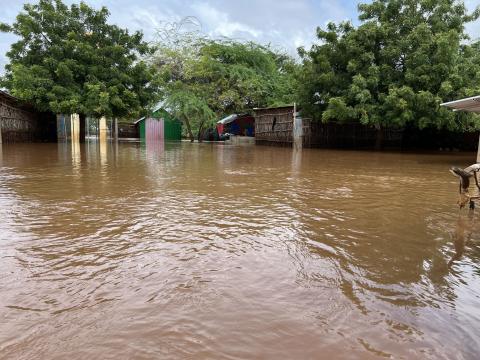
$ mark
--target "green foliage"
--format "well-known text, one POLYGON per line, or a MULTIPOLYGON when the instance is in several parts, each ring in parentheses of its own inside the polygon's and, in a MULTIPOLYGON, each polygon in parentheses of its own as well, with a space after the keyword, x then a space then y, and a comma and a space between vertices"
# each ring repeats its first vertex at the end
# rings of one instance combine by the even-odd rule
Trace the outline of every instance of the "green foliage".
POLYGON ((342 122, 357 121, 367 125, 403 127, 410 124, 419 128, 432 127, 465 130, 480 127, 480 118, 472 114, 458 115, 439 106, 441 102, 478 94, 480 81, 480 44, 466 45, 468 39, 464 32, 464 24, 479 18, 480 8, 469 15, 462 1, 452 0, 374 0, 359 6, 361 25, 356 28, 348 21, 338 24, 330 23, 325 30, 318 28, 317 34, 321 44, 313 46, 309 51, 299 50, 304 65, 299 75, 298 95, 303 110, 317 119, 342 122))
POLYGON ((165 103, 173 112, 175 116, 186 123, 187 129, 191 129, 190 138, 193 139, 193 132, 197 132, 199 139, 204 128, 214 124, 215 120, 230 114, 244 112, 256 107, 293 102, 294 76, 297 66, 291 58, 266 47, 253 43, 243 43, 226 39, 213 40, 202 37, 194 32, 181 33, 168 31, 168 36, 164 36, 157 47, 157 51, 152 58, 152 62, 158 71, 165 103))
POLYGON ((0 31, 13 33, 21 39, 13 44, 7 55, 10 60, 2 83, 14 95, 33 104, 38 110, 45 111, 49 110, 58 113, 78 113, 93 116, 121 117, 140 112, 153 98, 155 91, 154 72, 143 62, 138 60, 139 55, 145 55, 152 51, 142 39, 142 34, 138 32, 130 35, 128 31, 107 23, 109 12, 104 6, 99 11, 91 8, 83 2, 68 7, 60 0, 41 0, 35 5, 26 4, 13 25, 1 24, 0 31))
POLYGON ((227 40, 221 41, 208 41, 201 47, 198 61, 193 64, 193 75, 204 84, 208 84, 209 105, 217 114, 226 115, 235 112, 242 112, 257 107, 292 102, 293 98, 292 88, 293 80, 293 72, 295 65, 292 59, 285 55, 277 53, 269 48, 253 43, 243 43, 227 40))

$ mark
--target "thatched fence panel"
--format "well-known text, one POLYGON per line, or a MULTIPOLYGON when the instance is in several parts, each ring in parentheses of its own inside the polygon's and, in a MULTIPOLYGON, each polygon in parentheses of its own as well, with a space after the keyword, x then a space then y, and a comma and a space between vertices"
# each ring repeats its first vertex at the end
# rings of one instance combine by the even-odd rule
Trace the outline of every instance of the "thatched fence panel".
POLYGON ((257 143, 262 143, 266 144, 271 143, 278 145, 291 146, 293 139, 293 107, 286 107, 267 109, 255 109, 255 138, 257 143))

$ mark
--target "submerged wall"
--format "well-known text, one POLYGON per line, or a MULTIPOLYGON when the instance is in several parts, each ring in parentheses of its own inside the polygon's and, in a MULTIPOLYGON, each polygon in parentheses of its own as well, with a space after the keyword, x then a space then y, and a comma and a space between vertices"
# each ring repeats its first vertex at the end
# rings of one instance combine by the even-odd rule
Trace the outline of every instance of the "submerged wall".
POLYGON ((26 110, 18 104, 17 100, 4 92, 0 92, 0 112, 1 142, 23 142, 34 141, 38 132, 38 114, 26 110))
POLYGON ((21 103, 14 97, 0 90, 0 142, 21 142, 44 141, 55 141, 55 124, 51 114, 39 113, 21 103))

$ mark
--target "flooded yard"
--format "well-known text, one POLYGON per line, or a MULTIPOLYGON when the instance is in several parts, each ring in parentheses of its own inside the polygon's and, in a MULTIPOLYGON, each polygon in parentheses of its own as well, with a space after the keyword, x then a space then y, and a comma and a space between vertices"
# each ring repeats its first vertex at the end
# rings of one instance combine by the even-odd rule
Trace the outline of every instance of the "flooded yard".
POLYGON ((291 149, 256 146, 238 147, 209 144, 158 144, 147 148, 135 143, 90 145, 55 144, 4 144, 0 156, 0 359, 64 358, 77 359, 109 358, 114 359, 305 359, 334 358, 475 359, 480 347, 480 219, 456 208, 458 181, 447 171, 451 165, 465 166, 474 162, 474 154, 413 154, 312 150, 294 153, 291 149))

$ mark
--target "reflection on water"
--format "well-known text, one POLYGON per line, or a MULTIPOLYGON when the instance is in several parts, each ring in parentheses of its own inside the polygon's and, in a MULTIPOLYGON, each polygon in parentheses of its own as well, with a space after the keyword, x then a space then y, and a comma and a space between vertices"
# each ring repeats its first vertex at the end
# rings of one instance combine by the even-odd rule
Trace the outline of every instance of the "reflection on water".
POLYGON ((456 261, 461 259, 464 253, 466 244, 471 240, 474 226, 475 217, 475 213, 472 208, 468 210, 468 215, 465 215, 462 213, 459 214, 453 238, 455 250, 455 253, 450 260, 448 264, 450 267, 456 261))
POLYGON ((298 152, 281 148, 162 143, 124 144, 101 141, 86 144, 4 144, 0 173, 0 319, 0 358, 98 358, 110 353, 112 358, 193 358, 197 359, 252 358, 357 358, 475 358, 479 347, 480 263, 477 214, 456 208, 456 180, 447 172, 450 165, 469 165, 471 155, 443 156, 309 150, 298 152))

